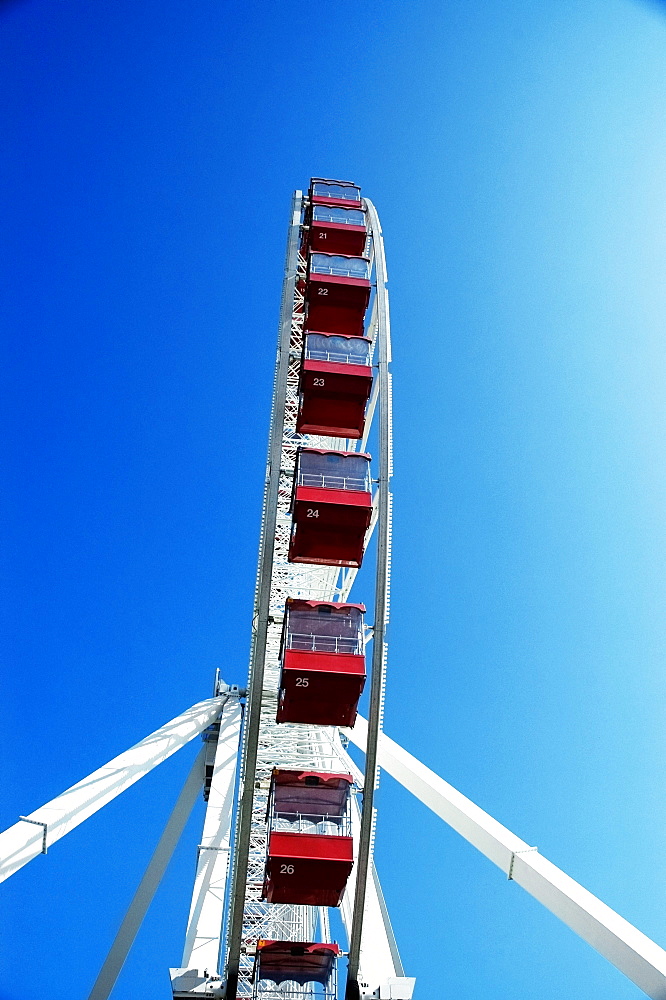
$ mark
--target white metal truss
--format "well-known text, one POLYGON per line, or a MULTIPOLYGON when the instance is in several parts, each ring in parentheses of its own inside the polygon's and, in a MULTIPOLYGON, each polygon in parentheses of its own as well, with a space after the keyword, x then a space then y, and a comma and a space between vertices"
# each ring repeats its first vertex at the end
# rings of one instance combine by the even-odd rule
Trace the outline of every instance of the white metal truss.
POLYGON ((0 834, 0 882, 5 879, 53 844, 198 735, 217 718, 223 701, 216 697, 197 704, 143 740, 27 816, 0 834))
POLYGON ((141 925, 168 865, 201 789, 206 748, 202 748, 185 782, 150 861, 124 917, 111 947, 89 995, 88 1000, 108 1000, 141 925))
MULTIPOLYGON (((666 1000, 666 951, 540 854, 537 848, 525 842, 386 736, 382 734, 379 741, 379 764, 392 776, 497 866, 567 925, 654 1000, 666 1000)), ((354 729, 347 731, 350 739, 364 751, 368 727, 365 720, 358 716, 354 729)))
POLYGON ((180 968, 170 970, 174 995, 177 996, 184 983, 186 995, 218 971, 220 938, 230 857, 232 817, 242 716, 241 702, 237 696, 227 696, 220 719, 205 735, 211 736, 206 748, 212 751, 213 760, 202 837, 197 849, 197 866, 183 954, 180 968))

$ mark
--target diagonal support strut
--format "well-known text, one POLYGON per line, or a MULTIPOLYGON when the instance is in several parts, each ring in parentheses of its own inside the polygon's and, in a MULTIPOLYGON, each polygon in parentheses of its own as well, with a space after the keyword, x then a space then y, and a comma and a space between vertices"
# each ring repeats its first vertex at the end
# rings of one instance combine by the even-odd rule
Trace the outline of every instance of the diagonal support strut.
POLYGON ((207 728, 219 715, 224 698, 212 698, 197 704, 47 803, 34 811, 0 834, 0 883, 47 849, 46 829, 50 846, 84 821, 207 728))
MULTIPOLYGON (((378 745, 378 764, 463 837, 610 962, 653 1000, 666 1000, 666 952, 658 945, 530 846, 389 738, 381 734, 378 745)), ((346 731, 352 742, 365 752, 368 726, 367 721, 358 716, 354 729, 346 731)))
POLYGON ((205 747, 202 747, 183 786, 150 861, 125 915, 111 947, 89 995, 88 1000, 108 1000, 146 914, 173 854, 202 786, 205 747))

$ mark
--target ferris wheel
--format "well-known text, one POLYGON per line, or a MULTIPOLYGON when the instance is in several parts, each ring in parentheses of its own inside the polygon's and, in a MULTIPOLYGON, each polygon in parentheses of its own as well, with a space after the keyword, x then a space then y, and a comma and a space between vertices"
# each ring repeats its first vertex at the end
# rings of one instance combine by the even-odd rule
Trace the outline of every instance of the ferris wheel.
POLYGON ((666 1000, 666 952, 550 862, 382 733, 390 586, 392 439, 389 308, 383 239, 377 211, 355 183, 314 177, 306 194, 294 193, 288 232, 247 687, 228 685, 217 675, 213 694, 0 834, 0 881, 10 876, 196 736, 204 742, 88 999, 108 999, 202 786, 206 807, 182 959, 169 970, 173 1000, 208 998, 272 1000, 412 1000, 416 980, 404 971, 373 858, 378 777, 380 766, 604 956, 654 1000, 666 1000), (351 741, 366 755, 362 771, 347 751, 351 741), (362 563, 362 584, 372 592, 351 593, 362 563), (358 713, 364 690, 367 697, 367 719, 358 713))
POLYGON ((340 907, 348 945, 347 994, 411 1000, 415 979, 404 976, 372 859, 378 739, 381 726, 389 598, 392 441, 391 437, 389 312, 383 242, 375 208, 353 183, 313 177, 307 197, 295 193, 288 241, 256 592, 246 717, 240 764, 241 791, 235 833, 226 949, 225 996, 276 996, 306 991, 308 982, 317 995, 336 998, 339 943, 331 941, 329 907, 340 907), (368 672, 370 691, 365 772, 361 774, 343 746, 339 727, 353 727, 368 672), (365 604, 349 602, 351 588, 371 542, 376 563, 373 626, 365 625, 365 604), (375 420, 376 460, 366 451, 375 420))

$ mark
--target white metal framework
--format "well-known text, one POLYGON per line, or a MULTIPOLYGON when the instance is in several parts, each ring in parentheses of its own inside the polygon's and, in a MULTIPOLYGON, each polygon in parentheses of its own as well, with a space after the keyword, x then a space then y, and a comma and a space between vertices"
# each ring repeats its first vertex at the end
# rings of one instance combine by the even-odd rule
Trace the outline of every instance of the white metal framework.
MULTIPOLYGON (((251 981, 258 939, 330 942, 329 912, 323 907, 268 903, 261 898, 267 842, 267 800, 273 767, 341 771, 353 775, 356 793, 351 810, 355 864, 339 909, 347 937, 346 1000, 410 1000, 415 980, 404 973, 373 860, 374 796, 380 766, 611 962, 654 1000, 666 1000, 666 953, 661 948, 381 732, 389 606, 391 522, 390 478, 392 474, 389 315, 383 242, 378 218, 372 202, 364 202, 369 223, 367 253, 373 267, 375 292, 366 333, 373 344, 376 372, 362 441, 343 441, 296 434, 296 423, 305 302, 299 279, 305 277, 306 259, 299 250, 304 196, 295 192, 290 220, 253 623, 248 692, 217 682, 214 697, 195 706, 0 834, 0 881, 7 878, 200 733, 205 743, 185 784, 88 1000, 107 1000, 202 784, 207 804, 181 966, 170 970, 173 998, 313 997, 306 985, 264 989, 251 981), (276 722, 281 636, 286 597, 346 602, 357 570, 289 563, 290 501, 297 447, 302 444, 365 451, 374 417, 377 443, 374 469, 376 488, 366 546, 372 535, 376 567, 373 636, 369 715, 343 734, 334 728, 276 722), (367 755, 362 773, 345 750, 348 738, 367 755)), ((336 995, 331 985, 322 998, 336 995)))

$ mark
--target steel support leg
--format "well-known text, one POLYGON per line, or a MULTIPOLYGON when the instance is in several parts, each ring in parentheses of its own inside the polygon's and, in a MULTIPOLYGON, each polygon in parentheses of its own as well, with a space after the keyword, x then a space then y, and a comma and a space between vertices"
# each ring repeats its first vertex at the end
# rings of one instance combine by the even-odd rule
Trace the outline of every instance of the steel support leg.
MULTIPOLYGON (((537 849, 515 835, 385 735, 379 737, 378 757, 380 766, 489 859, 609 961, 653 1000, 666 1000, 666 952, 618 914, 541 855, 537 849)), ((368 723, 358 716, 354 729, 347 731, 350 738, 361 750, 365 750, 368 723)))
POLYGON ((206 749, 202 747, 176 802, 148 866, 132 900, 89 996, 88 1000, 108 1000, 144 918, 171 858, 189 817, 203 783, 203 763, 206 749))
POLYGON ((226 704, 221 718, 208 803, 201 841, 198 850, 197 868, 182 960, 183 969, 195 967, 202 972, 208 970, 211 975, 217 973, 224 904, 228 874, 232 816, 242 711, 238 699, 230 699, 226 704))
POLYGON ((208 727, 218 716, 223 702, 223 698, 212 698, 197 704, 146 738, 0 834, 0 882, 5 879, 46 849, 89 817, 208 727))

